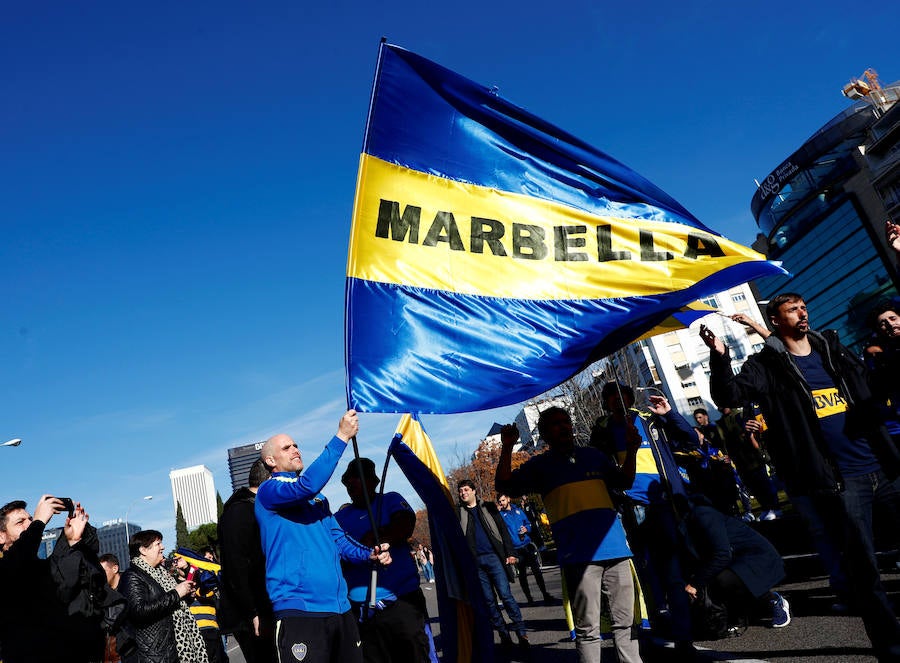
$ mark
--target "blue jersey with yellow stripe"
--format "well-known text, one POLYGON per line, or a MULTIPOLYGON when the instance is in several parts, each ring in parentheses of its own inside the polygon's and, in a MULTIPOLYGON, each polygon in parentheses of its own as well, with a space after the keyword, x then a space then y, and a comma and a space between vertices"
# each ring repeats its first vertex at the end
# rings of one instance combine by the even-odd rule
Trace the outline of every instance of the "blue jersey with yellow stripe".
MULTIPOLYGON (((635 502, 641 504, 658 504, 666 501, 668 493, 686 495, 685 478, 681 475, 673 454, 673 448, 685 451, 697 450, 697 437, 690 425, 675 409, 662 416, 631 410, 632 422, 643 440, 636 454, 636 472, 634 484, 624 493, 635 502), (660 467, 665 471, 665 476, 661 475, 660 467)), ((603 453, 613 456, 621 467, 626 455, 626 434, 625 425, 608 416, 597 421, 592 432, 591 443, 603 453)))
POLYGON ((612 461, 596 448, 576 447, 571 454, 563 454, 550 450, 529 460, 513 472, 509 480, 498 482, 498 489, 511 495, 519 495, 529 492, 537 492, 541 494, 558 550, 559 564, 583 563, 630 557, 631 553, 626 540, 625 534, 609 492, 608 483, 615 487, 620 483, 620 473, 612 461))
MULTIPOLYGON (((640 416, 634 412, 632 422, 641 436, 642 442, 636 453, 636 470, 635 479, 631 488, 624 492, 634 501, 641 504, 659 503, 665 501, 665 492, 661 481, 657 462, 649 439, 651 433, 640 416)), ((625 427, 614 420, 610 419, 608 423, 615 441, 616 451, 616 460, 620 466, 624 463, 626 454, 625 427)))

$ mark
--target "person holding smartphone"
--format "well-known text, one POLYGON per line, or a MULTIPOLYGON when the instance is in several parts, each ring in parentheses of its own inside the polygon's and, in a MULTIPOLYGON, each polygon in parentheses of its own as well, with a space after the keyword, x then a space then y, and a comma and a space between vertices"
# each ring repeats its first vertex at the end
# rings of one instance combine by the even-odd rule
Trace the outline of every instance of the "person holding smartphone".
POLYGON ((134 658, 127 659, 136 663, 208 663, 206 648, 198 627, 185 600, 195 590, 195 582, 188 580, 177 582, 165 567, 164 562, 162 534, 155 530, 142 530, 132 536, 128 546, 132 564, 120 579, 120 589, 126 598, 128 619, 134 628, 137 651, 134 658))

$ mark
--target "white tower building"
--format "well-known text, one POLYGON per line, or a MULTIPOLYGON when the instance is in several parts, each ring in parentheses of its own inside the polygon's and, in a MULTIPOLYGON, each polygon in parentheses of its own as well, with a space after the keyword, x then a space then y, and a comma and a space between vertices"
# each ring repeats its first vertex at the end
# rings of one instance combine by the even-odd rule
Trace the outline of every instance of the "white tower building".
POLYGON ((176 511, 180 502, 188 530, 192 530, 202 524, 217 522, 216 494, 212 472, 203 465, 169 471, 172 488, 174 507, 176 511))

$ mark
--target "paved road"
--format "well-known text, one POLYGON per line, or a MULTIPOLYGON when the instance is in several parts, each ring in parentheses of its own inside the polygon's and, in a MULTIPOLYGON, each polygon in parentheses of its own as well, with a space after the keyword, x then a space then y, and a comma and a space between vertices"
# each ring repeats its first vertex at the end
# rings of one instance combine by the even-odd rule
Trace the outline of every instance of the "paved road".
MULTIPOLYGON (((752 625, 740 636, 717 641, 696 643, 702 651, 702 661, 768 661, 779 663, 875 663, 876 659, 872 653, 860 619, 855 617, 831 615, 830 607, 835 600, 828 587, 827 579, 820 577, 781 586, 776 589, 787 597, 792 606, 792 621, 789 626, 779 629, 768 628, 761 623, 752 625)), ((516 652, 507 657, 497 646, 497 660, 529 660, 542 663, 575 662, 575 646, 569 639, 562 608, 531 604, 520 603, 532 646, 530 656, 523 656, 516 652)), ((679 663, 673 652, 648 638, 642 645, 642 655, 647 663, 664 662, 679 663)), ((561 596, 559 567, 547 567, 544 572, 549 592, 555 596, 561 596)), ((900 600, 900 574, 884 575, 889 592, 895 602, 900 600)), ((433 585, 424 585, 431 616, 437 615, 433 585)), ((517 584, 513 589, 515 598, 525 600, 517 584)), ((433 628, 439 632, 439 625, 433 622, 433 628)), ((603 644, 611 648, 611 641, 603 644)))
MULTIPOLYGON (((817 577, 780 586, 777 590, 789 599, 792 610, 792 623, 783 629, 766 628, 762 623, 751 625, 741 636, 712 642, 696 643, 704 661, 732 661, 744 663, 767 661, 775 663, 876 663, 861 622, 857 617, 831 615, 830 607, 834 600, 825 578, 817 577)), ((526 604, 521 605, 532 645, 530 654, 523 656, 516 650, 510 655, 497 646, 497 661, 529 661, 544 663, 575 662, 574 644, 570 641, 561 607, 526 604)), ((647 663, 681 663, 672 652, 649 638, 642 644, 642 654, 647 663)), ((423 584, 433 628, 440 644, 440 628, 436 618, 437 608, 434 585, 423 584)), ((556 596, 561 596, 558 567, 547 567, 544 572, 549 591, 556 596)), ((884 576, 889 593, 896 604, 900 599, 900 574, 888 574, 884 576)), ((231 663, 245 663, 233 639, 229 639, 227 647, 231 663)), ((524 599, 517 584, 513 589, 516 599, 524 599)), ((611 648, 611 641, 603 644, 611 648)))

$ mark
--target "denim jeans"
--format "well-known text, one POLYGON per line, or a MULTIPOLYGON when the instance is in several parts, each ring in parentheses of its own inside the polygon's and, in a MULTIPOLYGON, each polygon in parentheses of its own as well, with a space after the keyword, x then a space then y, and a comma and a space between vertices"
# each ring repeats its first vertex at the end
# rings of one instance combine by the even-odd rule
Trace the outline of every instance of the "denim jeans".
POLYGON ((873 520, 873 511, 876 504, 883 506, 889 517, 888 530, 896 533, 900 520, 898 516, 900 509, 900 480, 889 481, 881 469, 874 472, 845 479, 845 488, 843 499, 851 523, 855 524, 861 535, 866 555, 877 565, 875 555, 873 520))
POLYGON ((494 597, 495 590, 512 622, 512 630, 520 635, 525 634, 525 627, 521 612, 512 594, 506 572, 500 559, 494 554, 489 553, 477 555, 478 574, 481 584, 483 597, 487 605, 492 625, 499 633, 508 633, 510 629, 503 619, 497 607, 494 597))
POLYGON ((835 542, 835 535, 827 528, 816 502, 811 497, 804 495, 789 495, 790 501, 805 523, 814 547, 825 570, 828 573, 831 587, 841 602, 848 602, 850 589, 842 564, 841 553, 843 546, 843 540, 839 538, 835 542))
POLYGON ((888 480, 881 469, 871 473, 845 479, 845 488, 842 498, 847 514, 849 532, 847 554, 847 573, 857 591, 860 601, 860 609, 868 635, 879 657, 888 660, 898 660, 892 656, 900 655, 900 628, 881 581, 876 559, 872 521, 873 509, 876 503, 883 505, 892 517, 887 530, 896 533, 900 522, 896 516, 900 511, 900 480, 888 480))
POLYGON ((817 497, 812 500, 816 510, 821 517, 833 545, 843 552, 843 564, 850 590, 854 593, 867 634, 880 660, 897 660, 900 655, 900 627, 881 581, 875 553, 872 519, 874 504, 881 503, 893 511, 894 519, 888 526, 889 531, 896 532, 899 524, 896 515, 900 510, 900 481, 889 481, 881 469, 871 473, 845 479, 845 487, 839 498, 817 497))

